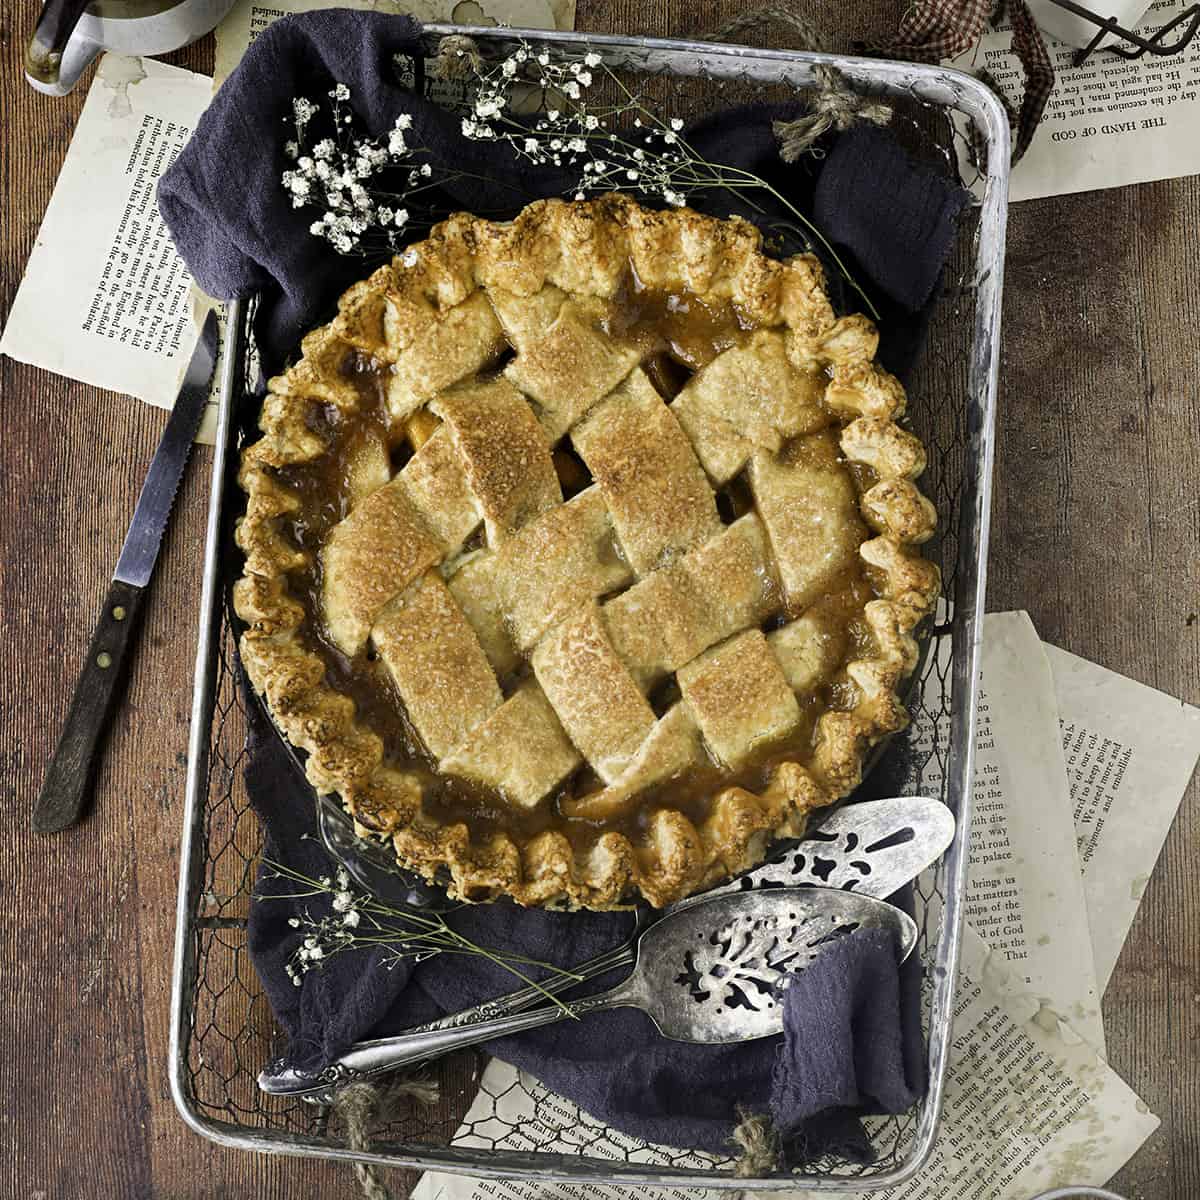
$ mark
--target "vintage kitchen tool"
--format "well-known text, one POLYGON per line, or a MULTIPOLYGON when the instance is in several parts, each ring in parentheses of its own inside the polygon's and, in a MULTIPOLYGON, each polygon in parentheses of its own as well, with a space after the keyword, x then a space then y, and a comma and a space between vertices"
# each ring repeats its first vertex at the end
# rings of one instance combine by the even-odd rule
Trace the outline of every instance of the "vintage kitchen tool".
POLYGON ((1028 0, 1030 11, 1040 27, 1052 37, 1080 48, 1072 63, 1078 67, 1097 49, 1108 50, 1126 59, 1137 59, 1148 53, 1160 57, 1172 56, 1184 50, 1200 30, 1200 4, 1194 4, 1181 11, 1150 36, 1143 36, 1135 30, 1149 7, 1149 0, 1057 0, 1028 0))
POLYGON ((233 0, 90 0, 46 0, 25 54, 25 79, 37 90, 50 95, 62 96, 73 89, 84 69, 105 49, 124 55, 158 55, 187 45, 212 30, 233 5, 233 0))
POLYGON ((93 770, 138 632, 140 614, 171 509, 209 394, 218 346, 218 324, 215 312, 210 312, 189 364, 178 395, 146 477, 122 551, 72 699, 68 715, 33 812, 33 829, 43 833, 57 832, 78 821, 90 788, 93 770))
MULTIPOLYGON (((610 1008, 635 1007, 649 1014, 664 1037, 684 1042, 726 1044, 770 1036, 783 1031, 781 997, 790 976, 807 968, 835 939, 865 927, 892 931, 899 961, 906 959, 916 942, 916 924, 900 909, 869 897, 830 889, 783 888, 731 893, 680 905, 640 935, 635 949, 636 965, 632 974, 618 986, 596 996, 456 1027, 440 1027, 357 1044, 322 1075, 322 1085, 382 1073, 467 1046, 610 1008)), ((272 1081, 259 1076, 264 1091, 272 1081)))
MULTIPOLYGON (((829 815, 809 837, 725 886, 674 905, 666 913, 706 902, 714 896, 755 890, 815 886, 844 889, 881 899, 890 895, 941 856, 953 839, 955 825, 953 816, 942 802, 924 797, 897 797, 844 806, 829 815)), ((519 990, 398 1035, 401 1041, 415 1035, 459 1028, 527 1009, 543 1001, 548 993, 576 987, 577 980, 566 978, 519 990)), ((320 1074, 297 1071, 276 1059, 259 1075, 259 1086, 268 1093, 304 1095, 306 1099, 324 1099, 333 1080, 340 1080, 345 1057, 320 1074)), ((571 969, 580 982, 635 963, 637 941, 632 941, 571 969)), ((643 910, 638 933, 657 915, 643 910)), ((349 825, 340 808, 330 802, 329 811, 349 825)), ((381 1050, 391 1039, 378 1039, 370 1044, 381 1050)), ((384 872, 381 880, 396 882, 395 875, 384 872)))

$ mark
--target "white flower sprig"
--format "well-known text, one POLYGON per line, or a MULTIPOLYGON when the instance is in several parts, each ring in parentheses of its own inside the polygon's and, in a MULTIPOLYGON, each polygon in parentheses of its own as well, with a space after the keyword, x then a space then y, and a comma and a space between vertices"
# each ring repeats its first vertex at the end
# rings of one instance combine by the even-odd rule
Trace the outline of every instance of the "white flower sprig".
POLYGON ((351 94, 347 85, 339 83, 327 93, 331 104, 333 136, 326 136, 310 144, 309 127, 321 109, 307 98, 294 99, 292 121, 296 137, 285 144, 285 154, 295 165, 283 172, 282 183, 296 208, 311 206, 323 210, 322 215, 311 223, 309 232, 328 241, 340 253, 349 254, 363 249, 363 237, 370 232, 381 233, 389 248, 398 249, 410 216, 406 207, 396 202, 400 196, 369 186, 369 182, 387 167, 400 167, 407 172, 407 191, 419 191, 434 173, 431 164, 419 161, 423 152, 408 145, 406 135, 412 124, 411 115, 401 114, 385 139, 363 138, 353 135, 353 116, 347 105, 351 94))
MULTIPOLYGON (((858 292, 871 316, 879 317, 874 304, 812 221, 765 179, 742 168, 707 161, 685 138, 683 119, 653 113, 596 52, 559 60, 521 40, 507 58, 491 64, 459 50, 473 76, 469 81, 470 111, 461 120, 461 132, 468 140, 506 143, 521 162, 567 172, 573 180, 565 193, 577 199, 610 191, 638 193, 673 207, 684 206, 693 194, 722 189, 737 194, 755 211, 764 211, 752 198, 755 193, 769 195, 792 215, 806 237, 858 292), (542 94, 542 112, 535 120, 523 115, 531 88, 542 94)), ((431 208, 431 191, 447 181, 482 177, 467 171, 436 166, 426 149, 411 141, 412 117, 401 114, 385 138, 357 137, 354 132, 349 89, 341 82, 329 91, 333 134, 313 141, 310 129, 322 111, 309 98, 293 101, 294 138, 284 145, 290 165, 281 180, 295 206, 322 210, 308 229, 344 254, 400 249, 418 224, 424 227, 449 214, 431 208)))
POLYGON ((282 879, 301 885, 300 890, 283 893, 259 893, 258 900, 314 900, 287 921, 302 937, 284 970, 294 986, 301 987, 305 975, 344 951, 372 947, 385 949, 384 964, 389 967, 407 959, 417 962, 445 953, 475 955, 501 966, 527 985, 537 988, 569 1015, 574 1015, 546 988, 526 975, 526 968, 535 967, 561 979, 581 982, 582 976, 547 963, 507 951, 493 951, 474 942, 449 926, 440 914, 395 907, 353 888, 349 873, 340 866, 332 876, 310 877, 280 863, 264 860, 270 872, 267 878, 282 879))

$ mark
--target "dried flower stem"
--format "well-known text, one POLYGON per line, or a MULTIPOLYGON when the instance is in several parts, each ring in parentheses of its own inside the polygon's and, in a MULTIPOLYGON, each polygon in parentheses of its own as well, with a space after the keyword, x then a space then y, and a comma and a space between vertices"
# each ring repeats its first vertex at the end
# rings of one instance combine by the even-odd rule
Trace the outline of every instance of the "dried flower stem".
MULTIPOLYGON (((491 64, 458 49, 476 90, 470 113, 462 118, 461 131, 469 140, 507 143, 518 158, 535 166, 577 170, 576 182, 569 190, 577 198, 610 191, 639 192, 673 206, 684 206, 691 193, 722 189, 743 197, 755 212, 765 211, 749 197, 756 192, 767 194, 795 219, 804 237, 841 273, 876 320, 879 311, 833 247, 812 221, 770 183, 750 170, 707 161, 682 135, 683 120, 656 115, 596 53, 553 61, 549 51, 521 42, 508 58, 491 64), (544 111, 534 120, 516 114, 522 106, 518 88, 540 88, 544 111), (618 97, 615 102, 584 95, 601 80, 611 84, 618 97)), ((330 92, 333 134, 310 144, 310 126, 321 110, 305 97, 293 101, 294 139, 284 148, 294 164, 281 178, 295 206, 323 209, 309 230, 344 254, 400 249, 414 228, 428 226, 440 217, 429 195, 447 183, 462 180, 495 181, 477 173, 434 165, 426 149, 408 143, 413 118, 402 114, 384 139, 354 137, 349 88, 339 82, 330 92), (384 171, 403 173, 403 189, 380 187, 384 171)))
POLYGON ((342 867, 332 876, 313 878, 275 861, 263 860, 275 878, 306 885, 296 892, 258 894, 258 900, 329 900, 329 915, 315 916, 306 908, 288 921, 292 927, 303 932, 303 940, 285 969, 297 988, 306 973, 345 950, 379 947, 389 949, 389 966, 409 957, 418 962, 439 954, 461 954, 484 958, 514 975, 520 982, 537 990, 569 1016, 575 1014, 547 988, 529 976, 522 968, 534 966, 562 980, 579 982, 585 977, 550 963, 509 951, 495 951, 474 942, 447 924, 440 914, 425 914, 409 908, 396 908, 365 893, 352 891, 349 874, 342 867))

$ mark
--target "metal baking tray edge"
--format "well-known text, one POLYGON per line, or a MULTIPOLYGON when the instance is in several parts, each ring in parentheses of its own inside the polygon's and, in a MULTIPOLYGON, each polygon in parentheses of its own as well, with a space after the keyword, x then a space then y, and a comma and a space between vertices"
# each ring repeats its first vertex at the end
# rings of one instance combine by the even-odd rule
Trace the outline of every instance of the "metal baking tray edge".
POLYGON ((222 374, 207 526, 183 818, 171 1003, 169 1074, 172 1097, 186 1125, 218 1144, 261 1152, 374 1163, 382 1166, 437 1169, 492 1178, 558 1179, 603 1184, 682 1186, 744 1190, 872 1191, 899 1185, 920 1171, 934 1145, 943 1101, 968 861, 978 682, 994 453, 1010 142, 1006 112, 988 88, 969 75, 945 67, 690 41, 430 24, 424 28, 429 45, 452 33, 500 44, 518 38, 550 44, 566 52, 609 51, 643 70, 667 70, 683 75, 723 69, 746 78, 807 85, 817 64, 832 66, 865 91, 910 93, 957 110, 971 120, 989 152, 981 200, 973 344, 969 367, 965 442, 968 466, 963 483, 952 637, 952 708, 945 797, 958 816, 958 833, 945 858, 945 898, 933 975, 932 1007, 927 1039, 928 1088, 917 1129, 904 1161, 891 1170, 867 1176, 800 1174, 747 1178, 721 1172, 611 1162, 568 1155, 446 1147, 381 1146, 368 1152, 354 1152, 338 1141, 276 1130, 257 1130, 201 1114, 187 1092, 186 1070, 190 1013, 187 994, 195 979, 194 920, 203 864, 203 826, 222 605, 219 555, 224 489, 230 458, 233 407, 240 393, 247 301, 233 300, 226 309, 227 351, 222 374))

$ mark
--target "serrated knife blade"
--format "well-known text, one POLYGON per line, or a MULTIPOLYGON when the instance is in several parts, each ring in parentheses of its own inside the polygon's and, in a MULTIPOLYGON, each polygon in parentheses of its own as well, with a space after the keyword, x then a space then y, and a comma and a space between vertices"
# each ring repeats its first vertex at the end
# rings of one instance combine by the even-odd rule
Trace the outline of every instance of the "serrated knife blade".
POLYGON ((209 312, 143 485, 102 611, 93 634, 59 741, 33 812, 33 829, 41 833, 57 832, 77 822, 91 789, 94 769, 137 636, 146 588, 152 575, 171 510, 207 402, 218 349, 218 322, 215 312, 209 312))

